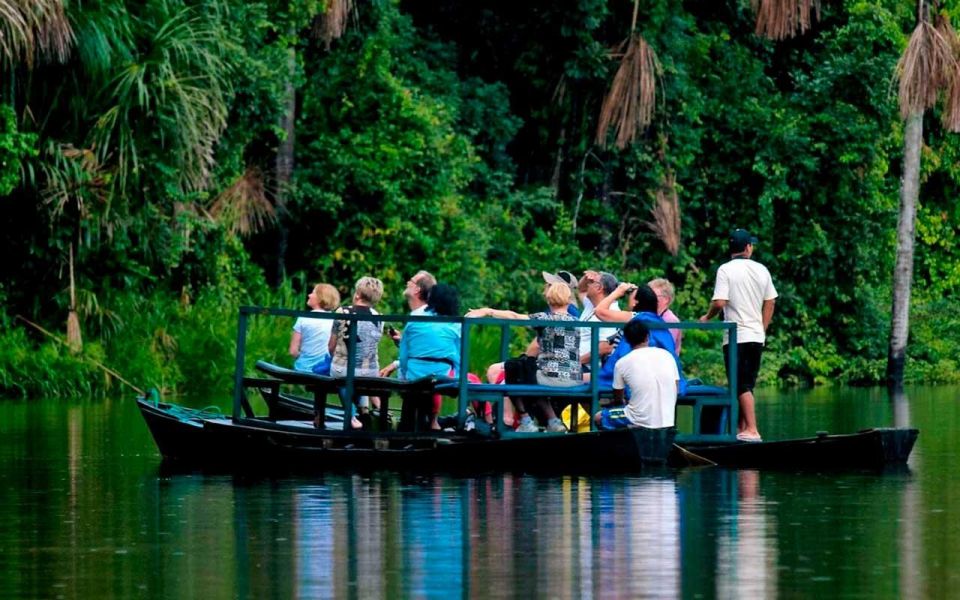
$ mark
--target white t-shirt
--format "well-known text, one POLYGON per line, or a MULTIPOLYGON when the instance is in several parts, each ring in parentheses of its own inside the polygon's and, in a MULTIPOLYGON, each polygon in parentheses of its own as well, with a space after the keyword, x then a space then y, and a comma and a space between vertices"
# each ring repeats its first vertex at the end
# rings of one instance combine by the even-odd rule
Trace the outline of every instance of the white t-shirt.
POLYGON ((641 347, 633 350, 615 364, 613 389, 630 389, 630 398, 624 412, 632 424, 649 428, 670 427, 675 425, 675 408, 677 399, 679 374, 674 356, 669 352, 661 348, 641 347))
MULTIPOLYGON (((718 268, 713 300, 726 300, 724 311, 724 321, 737 323, 737 343, 754 342, 764 343, 765 339, 762 315, 763 301, 775 299, 778 295, 769 272, 765 266, 751 259, 736 258, 722 265, 718 268)), ((723 343, 728 344, 728 332, 724 330, 723 343)))
MULTIPOLYGON (((578 332, 580 336, 579 347, 579 354, 582 356, 589 353, 591 349, 591 329, 587 328, 578 328, 578 332)), ((599 322, 600 320, 595 314, 592 303, 588 304, 589 300, 584 299, 584 309, 579 318, 580 321, 587 322, 599 322)), ((604 341, 618 332, 618 327, 606 327, 598 329, 600 341, 604 341)), ((620 310, 619 302, 615 302, 610 306, 611 310, 620 310)), ((624 313, 624 320, 629 320, 631 313, 624 313)))
MULTIPOLYGON (((315 358, 328 354, 328 345, 334 321, 330 319, 318 319, 298 317, 292 330, 301 334, 300 356, 315 358)), ((310 312, 328 312, 319 309, 310 312)))

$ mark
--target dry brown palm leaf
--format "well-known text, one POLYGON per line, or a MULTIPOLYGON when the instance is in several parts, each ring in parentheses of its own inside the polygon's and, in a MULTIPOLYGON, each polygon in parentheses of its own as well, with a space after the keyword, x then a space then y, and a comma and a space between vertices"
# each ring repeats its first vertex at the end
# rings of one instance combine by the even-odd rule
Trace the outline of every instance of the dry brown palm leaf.
POLYGON ((617 148, 622 149, 628 145, 651 123, 656 103, 656 81, 661 72, 661 68, 654 50, 639 34, 634 33, 617 49, 624 54, 602 106, 596 136, 596 143, 601 146, 606 146, 609 129, 613 127, 616 133, 615 144, 617 148))
POLYGON ((944 102, 942 118, 942 123, 945 129, 954 133, 960 133, 960 62, 955 61, 951 68, 952 75, 944 93, 944 102))
POLYGON ((942 85, 944 92, 944 102, 942 120, 944 128, 955 133, 960 132, 960 39, 951 24, 947 15, 937 15, 936 29, 944 37, 951 49, 952 61, 947 67, 942 85))
POLYGON ((73 244, 69 245, 69 268, 70 304, 68 314, 66 333, 67 345, 74 352, 78 352, 82 350, 82 339, 79 318, 77 312, 74 272, 73 244))
POLYGON ((783 40, 805 32, 812 26, 812 14, 816 12, 816 18, 820 19, 820 0, 752 0, 752 7, 757 16, 756 23, 756 35, 774 40, 783 40))
POLYGON ((646 224, 657 236, 671 255, 677 256, 681 239, 681 225, 679 203, 675 178, 672 172, 667 172, 659 188, 654 195, 654 203, 651 213, 654 220, 646 224))
POLYGON ((268 199, 262 171, 256 167, 248 167, 245 172, 216 198, 210 207, 210 214, 227 228, 230 232, 244 237, 263 230, 277 219, 274 207, 268 199))
POLYGON ((901 116, 904 118, 932 107, 936 102, 939 90, 952 78, 952 68, 956 63, 949 40, 929 22, 921 21, 916 27, 910 37, 907 48, 897 64, 896 72, 899 79, 899 100, 901 116))
POLYGON ((325 48, 329 49, 333 41, 340 38, 346 30, 352 10, 354 6, 353 0, 328 0, 326 11, 315 19, 314 24, 314 35, 318 38, 323 41, 325 48))
POLYGON ((74 34, 62 0, 0 0, 0 55, 7 64, 22 62, 32 68, 36 56, 41 55, 62 62, 67 59, 74 40, 74 34))

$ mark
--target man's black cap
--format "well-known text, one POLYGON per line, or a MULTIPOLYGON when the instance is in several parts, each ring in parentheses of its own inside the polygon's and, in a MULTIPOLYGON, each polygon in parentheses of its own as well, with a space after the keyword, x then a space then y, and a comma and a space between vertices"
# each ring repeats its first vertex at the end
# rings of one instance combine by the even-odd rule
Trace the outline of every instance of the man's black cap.
POLYGON ((739 252, 743 252, 748 244, 755 245, 758 241, 756 237, 746 230, 738 228, 731 233, 729 239, 729 250, 734 253, 739 252))

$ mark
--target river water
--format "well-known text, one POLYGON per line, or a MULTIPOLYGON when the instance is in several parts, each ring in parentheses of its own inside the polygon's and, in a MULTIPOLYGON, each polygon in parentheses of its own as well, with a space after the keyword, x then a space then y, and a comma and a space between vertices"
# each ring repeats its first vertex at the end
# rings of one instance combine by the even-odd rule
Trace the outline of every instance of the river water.
POLYGON ((242 477, 167 473, 131 398, 76 403, 53 400, 0 402, 0 598, 395 598, 418 597, 674 598, 946 598, 960 595, 960 387, 909 388, 903 398, 890 399, 885 391, 868 389, 767 390, 759 392, 758 419, 768 439, 900 424, 922 430, 908 467, 887 472, 796 473, 710 468, 667 470, 617 477, 535 477, 504 473, 476 477, 406 476, 388 473, 247 479, 242 477))

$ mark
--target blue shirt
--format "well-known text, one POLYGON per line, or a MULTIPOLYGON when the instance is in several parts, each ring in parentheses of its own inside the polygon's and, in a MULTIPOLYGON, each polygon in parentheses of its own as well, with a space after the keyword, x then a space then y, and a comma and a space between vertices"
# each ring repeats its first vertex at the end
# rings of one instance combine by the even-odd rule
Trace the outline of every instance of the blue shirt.
MULTIPOLYGON (((686 394, 686 382, 682 372, 682 366, 679 359, 676 355, 673 337, 668 329, 649 329, 649 335, 648 346, 661 348, 670 352, 676 362, 678 371, 680 375, 678 394, 686 394)), ((633 349, 623 336, 601 368, 599 376, 600 386, 607 388, 612 387, 616 362, 633 349)), ((630 320, 664 323, 663 319, 654 313, 648 312, 639 312, 630 320)))
MULTIPOLYGON (((399 347, 400 379, 413 380, 429 376, 447 377, 452 369, 455 377, 459 375, 460 359, 461 325, 456 323, 409 322, 404 328, 399 347), (435 360, 420 360, 423 358, 429 358, 435 360)), ((424 315, 436 316, 435 312, 427 310, 424 315)))

